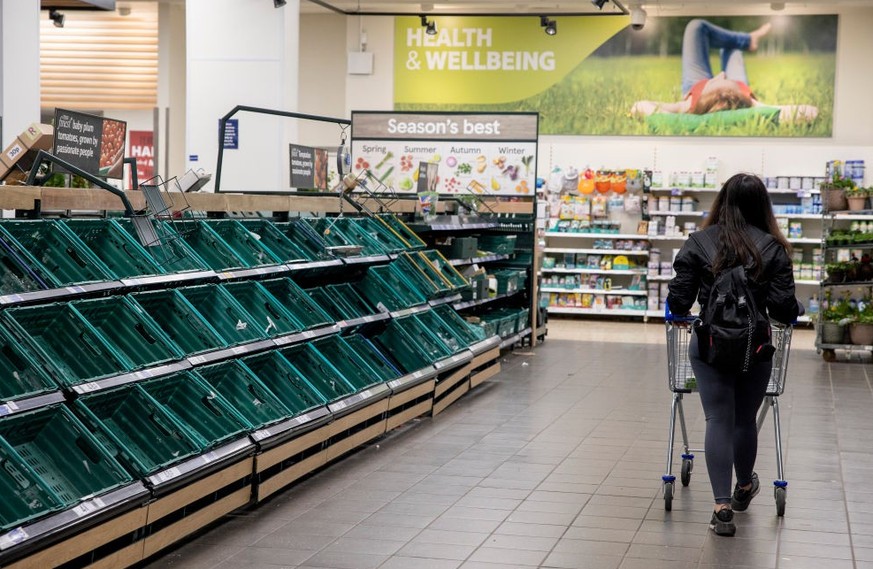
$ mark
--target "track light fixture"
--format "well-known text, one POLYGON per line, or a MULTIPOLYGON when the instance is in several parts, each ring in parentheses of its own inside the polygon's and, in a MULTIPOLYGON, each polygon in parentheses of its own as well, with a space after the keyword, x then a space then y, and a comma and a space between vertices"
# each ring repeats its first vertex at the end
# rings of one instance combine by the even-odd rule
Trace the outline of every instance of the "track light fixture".
POLYGON ((64 27, 65 19, 65 15, 56 9, 49 9, 49 18, 53 23, 55 27, 62 28, 64 27))
POLYGON ((557 24, 555 20, 551 20, 545 16, 540 16, 540 23, 541 27, 543 27, 546 34, 552 36, 557 35, 557 24))
POLYGON ((287 0, 273 0, 274 6, 274 8, 281 8, 285 6, 287 2, 287 0))
POLYGON ((425 15, 421 15, 421 25, 426 28, 426 35, 437 35, 437 29, 435 21, 431 20, 429 21, 425 15))
POLYGON ((600 10, 602 10, 604 5, 605 5, 608 0, 591 0, 591 3, 600 10))

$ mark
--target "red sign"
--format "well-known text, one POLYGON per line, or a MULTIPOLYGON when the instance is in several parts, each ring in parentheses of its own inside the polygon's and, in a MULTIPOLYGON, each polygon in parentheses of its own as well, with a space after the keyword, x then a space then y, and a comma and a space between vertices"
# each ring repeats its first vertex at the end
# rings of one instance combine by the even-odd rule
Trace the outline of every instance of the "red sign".
POLYGON ((137 178, 139 183, 150 179, 155 176, 153 131, 130 131, 129 136, 130 156, 136 158, 137 168, 137 178))

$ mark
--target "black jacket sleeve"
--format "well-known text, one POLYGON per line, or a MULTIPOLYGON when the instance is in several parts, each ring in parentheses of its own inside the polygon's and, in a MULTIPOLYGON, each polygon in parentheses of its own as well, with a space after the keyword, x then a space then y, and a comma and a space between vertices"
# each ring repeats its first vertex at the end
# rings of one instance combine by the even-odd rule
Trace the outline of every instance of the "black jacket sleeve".
POLYGON ((776 250, 772 257, 769 273, 769 288, 766 303, 769 316, 776 321, 786 324, 792 323, 797 319, 799 312, 799 304, 795 296, 795 287, 792 264, 787 252, 778 244, 774 246, 776 250))
POLYGON ((675 258, 673 265, 675 276, 670 282, 667 302, 671 312, 677 315, 684 315, 688 314, 696 299, 701 285, 700 269, 701 263, 696 254, 699 249, 693 234, 682 248, 675 258))

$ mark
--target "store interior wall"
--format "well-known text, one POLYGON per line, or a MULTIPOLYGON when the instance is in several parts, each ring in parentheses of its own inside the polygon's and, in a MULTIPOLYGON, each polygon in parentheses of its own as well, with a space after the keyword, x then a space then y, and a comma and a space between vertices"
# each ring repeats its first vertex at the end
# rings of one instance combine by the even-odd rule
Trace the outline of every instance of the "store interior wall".
POLYGON ((159 152, 157 173, 166 179, 182 175, 185 171, 187 77, 186 72, 186 10, 184 4, 162 2, 159 7, 159 64, 157 133, 159 137, 155 144, 159 152))
POLYGON ((0 0, 0 116, 2 123, 0 130, 0 143, 4 147, 33 122, 38 122, 40 118, 39 41, 39 3, 34 1, 8 0, 0 0))
MULTIPOLYGON (((346 22, 360 19, 336 14, 307 16, 305 24, 300 27, 300 49, 305 50, 307 46, 316 43, 324 47, 317 52, 301 57, 299 74, 300 78, 299 101, 301 111, 309 114, 339 118, 349 118, 344 111, 346 104, 345 78, 346 72, 346 22)), ((341 130, 338 125, 304 120, 299 122, 299 140, 294 142, 310 146, 334 148, 339 144, 341 130)))
MULTIPOLYGON (((188 0, 186 4, 186 62, 187 84, 185 167, 214 174, 217 159, 219 119, 238 105, 243 105, 293 111, 298 110, 299 1, 289 0, 284 8, 276 10, 270 2, 240 2, 236 0, 188 0)), ((225 151, 222 172, 222 190, 272 191, 289 189, 288 143, 298 140, 296 121, 242 112, 235 117, 239 119, 239 149, 225 151)))
MULTIPOLYGON (((873 113, 869 113, 869 95, 873 90, 873 74, 869 73, 869 55, 873 50, 873 8, 852 8, 835 11, 840 15, 839 23, 833 137, 806 139, 726 138, 707 138, 705 144, 694 138, 672 137, 540 136, 538 175, 544 178, 555 167, 653 168, 667 172, 678 170, 702 170, 708 156, 719 157, 722 179, 737 171, 753 172, 763 175, 822 175, 827 159, 863 159, 873 164, 873 113)), ((373 75, 346 75, 346 106, 341 113, 349 117, 352 110, 390 110, 393 106, 393 17, 367 17, 362 20, 368 39, 368 50, 375 54, 373 75)), ((327 47, 320 36, 315 35, 312 42, 301 44, 301 60, 306 61, 327 47)), ((351 51, 358 45, 359 17, 349 17, 347 23, 347 43, 351 51)), ((323 92, 334 80, 312 75, 315 80, 300 88, 323 92)), ((834 13, 820 8, 787 8, 779 14, 834 13)), ((706 9, 686 7, 670 16, 691 15, 710 16, 706 9)), ((301 16, 302 28, 316 27, 310 14, 301 16)), ((766 7, 759 14, 768 15, 766 7)))

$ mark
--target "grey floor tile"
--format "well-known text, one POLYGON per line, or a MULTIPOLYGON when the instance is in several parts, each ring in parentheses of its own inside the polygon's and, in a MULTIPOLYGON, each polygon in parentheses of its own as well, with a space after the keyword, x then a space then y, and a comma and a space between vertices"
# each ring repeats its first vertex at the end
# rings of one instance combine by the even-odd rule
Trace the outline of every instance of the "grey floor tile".
POLYGON ((488 537, 489 533, 479 533, 467 531, 454 531, 426 528, 414 538, 413 542, 419 542, 437 544, 465 545, 478 546, 485 542, 488 537))
POLYGON ((428 559, 397 556, 393 556, 380 566, 379 569, 457 569, 461 562, 456 560, 438 559, 428 559))
POLYGON ((359 553, 333 552, 328 553, 317 553, 305 561, 305 565, 315 567, 319 567, 333 569, 375 569, 384 563, 389 557, 386 555, 375 555, 359 553))
POLYGON ((536 551, 498 548, 480 547, 473 552, 469 559, 471 561, 479 561, 489 563, 526 566, 531 566, 536 567, 540 565, 547 555, 547 551, 536 551))
POLYGON ((617 569, 623 561, 622 556, 590 555, 586 555, 575 553, 571 553, 551 552, 540 567, 547 568, 572 569, 617 569))
POLYGON ((398 551, 398 555, 408 557, 431 559, 442 559, 457 560, 461 561, 467 559, 476 549, 476 545, 466 545, 443 543, 432 543, 417 541, 413 540, 398 551))

